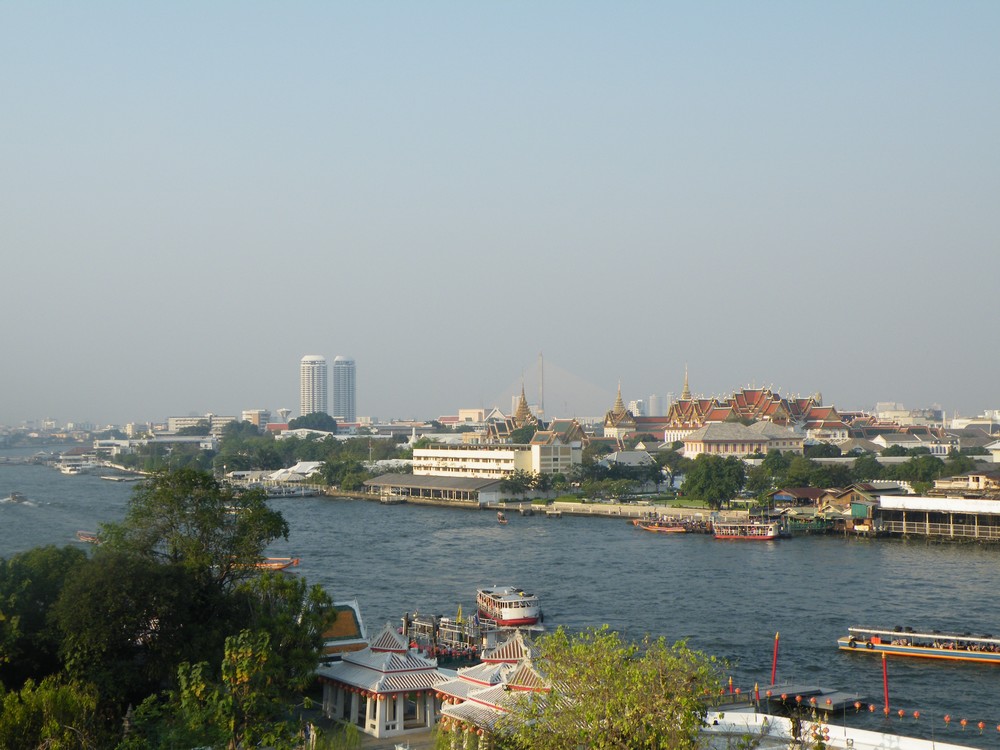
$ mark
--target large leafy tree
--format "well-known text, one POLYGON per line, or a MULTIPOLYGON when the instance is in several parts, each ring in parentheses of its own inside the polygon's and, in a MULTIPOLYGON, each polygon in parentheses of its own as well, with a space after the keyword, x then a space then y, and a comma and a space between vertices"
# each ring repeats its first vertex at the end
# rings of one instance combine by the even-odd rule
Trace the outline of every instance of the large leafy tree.
POLYGON ((30 677, 37 681, 60 670, 62 665, 59 655, 61 635, 52 615, 52 608, 59 596, 67 575, 85 562, 86 554, 78 548, 46 546, 33 549, 15 556, 6 561, 0 560, 0 683, 11 689, 17 689, 30 677))
POLYGON ((298 691, 305 690, 312 680, 323 646, 325 632, 334 621, 336 614, 331 597, 320 585, 308 587, 304 579, 277 573, 265 573, 241 585, 237 593, 240 603, 237 610, 241 622, 247 627, 272 634, 270 646, 272 672, 280 676, 279 683, 287 690, 298 691))
POLYGON ((62 631, 61 652, 69 677, 97 686, 105 716, 118 716, 129 703, 136 704, 174 679, 177 664, 187 659, 210 658, 219 651, 227 633, 234 631, 236 614, 228 609, 219 589, 208 580, 183 567, 121 552, 104 551, 76 569, 68 578, 52 612, 62 631))
POLYGON ((134 492, 124 520, 120 523, 103 525, 101 534, 107 548, 179 565, 213 580, 225 589, 252 575, 268 544, 279 538, 287 538, 288 526, 281 514, 267 507, 265 493, 260 490, 242 490, 218 481, 208 473, 186 469, 177 471, 157 473, 141 484, 134 492))
POLYGON ((714 659, 688 648, 683 642, 670 645, 663 639, 646 640, 639 644, 623 642, 617 633, 605 627, 570 636, 563 628, 536 641, 540 654, 533 664, 550 686, 549 693, 523 693, 515 700, 512 711, 502 720, 497 737, 498 746, 518 749, 549 750, 584 747, 594 750, 649 749, 689 750, 695 748, 706 711, 703 699, 706 692, 716 693, 719 687, 719 671, 714 659))
POLYGON ((742 488, 745 481, 745 466, 741 460, 732 456, 723 458, 719 456, 703 454, 695 458, 685 474, 684 482, 681 488, 685 495, 706 502, 710 507, 719 508, 738 494, 742 488))
POLYGON ((333 433, 337 433, 337 422, 330 415, 323 412, 314 412, 291 420, 288 425, 289 429, 310 429, 333 433))

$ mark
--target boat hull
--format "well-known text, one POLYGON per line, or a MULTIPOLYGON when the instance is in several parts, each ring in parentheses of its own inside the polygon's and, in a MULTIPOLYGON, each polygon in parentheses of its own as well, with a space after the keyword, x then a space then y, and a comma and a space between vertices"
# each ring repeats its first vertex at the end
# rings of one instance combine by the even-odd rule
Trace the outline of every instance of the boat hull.
POLYGON ((647 531, 659 533, 687 533, 687 529, 683 526, 674 526, 651 524, 639 524, 639 528, 647 531))
POLYGON ((904 645, 888 643, 877 643, 866 640, 851 639, 850 637, 842 637, 837 640, 839 650, 857 653, 882 654, 889 656, 911 657, 949 661, 959 661, 995 664, 1000 665, 1000 651, 972 651, 971 650, 917 645, 904 645))

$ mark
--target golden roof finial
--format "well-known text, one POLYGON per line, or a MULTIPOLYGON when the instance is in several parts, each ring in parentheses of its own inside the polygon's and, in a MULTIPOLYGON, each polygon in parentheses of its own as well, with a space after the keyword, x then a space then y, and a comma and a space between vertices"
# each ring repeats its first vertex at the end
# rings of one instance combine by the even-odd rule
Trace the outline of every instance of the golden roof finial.
POLYGON ((688 366, 689 365, 685 364, 685 368, 684 383, 682 392, 681 397, 682 400, 691 400, 691 395, 689 387, 688 374, 688 366))
POLYGON ((624 412, 625 408, 622 397, 621 392, 621 383, 619 379, 616 401, 612 409, 613 413, 620 414, 624 412))

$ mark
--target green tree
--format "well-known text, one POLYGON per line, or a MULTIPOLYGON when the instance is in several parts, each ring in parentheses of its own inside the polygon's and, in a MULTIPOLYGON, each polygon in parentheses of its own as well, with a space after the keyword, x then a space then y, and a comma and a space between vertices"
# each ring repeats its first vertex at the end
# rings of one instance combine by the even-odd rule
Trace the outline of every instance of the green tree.
POLYGON ((881 479, 883 474, 883 467, 875 455, 868 453, 857 456, 852 466, 852 472, 854 480, 862 482, 881 479))
POLYGON ((552 688, 547 694, 525 693, 517 694, 511 711, 503 718, 496 738, 499 745, 520 750, 561 750, 584 747, 594 750, 617 750, 632 748, 668 748, 672 750, 692 750, 697 747, 698 736, 706 711, 703 695, 719 691, 719 668, 713 659, 688 648, 683 642, 669 646, 664 639, 646 640, 639 644, 623 642, 617 633, 605 627, 570 636, 563 628, 538 639, 539 658, 533 664, 552 688))
POLYGON ((900 457, 908 455, 908 450, 901 445, 890 445, 881 452, 882 457, 900 457))
POLYGON ((288 424, 289 430, 300 429, 311 429, 326 432, 337 433, 337 422, 330 415, 323 412, 314 412, 291 420, 288 424))
POLYGON ((818 464, 803 456, 794 456, 791 460, 785 473, 783 485, 790 487, 800 487, 811 486, 811 478, 818 464))
POLYGON ((203 741, 214 747, 225 747, 232 750, 248 747, 264 746, 282 750, 290 750, 298 746, 296 737, 298 722, 293 712, 289 710, 289 696, 284 689, 288 686, 276 675, 275 660, 270 636, 266 631, 245 630, 227 639, 219 678, 212 677, 208 663, 182 664, 178 671, 179 688, 173 701, 191 728, 201 733, 203 741))
POLYGON ((522 495, 526 493, 534 487, 536 479, 535 474, 529 471, 518 469, 500 481, 500 490, 506 494, 515 495, 522 495))
POLYGON ((49 677, 37 684, 29 679, 19 690, 5 693, 0 688, 0 748, 44 748, 52 750, 92 750, 109 744, 112 739, 102 733, 97 717, 97 695, 93 687, 79 684, 63 684, 55 677, 49 677))
POLYGON ((122 552, 103 551, 69 575, 52 612, 62 632, 61 653, 67 674, 73 679, 94 684, 98 689, 104 715, 119 716, 130 703, 135 705, 173 679, 177 664, 186 659, 209 658, 220 649, 226 635, 235 626, 236 618, 216 587, 186 568, 122 552))
POLYGON ((657 451, 653 456, 657 466, 666 473, 670 484, 673 485, 674 478, 676 474, 680 473, 686 459, 675 449, 657 451))
POLYGON ((745 466, 741 460, 732 456, 724 458, 720 456, 702 454, 696 457, 687 471, 681 488, 686 496, 702 501, 714 508, 720 508, 740 493, 745 481, 745 466))
POLYGON ((789 467, 793 456, 788 452, 783 453, 778 450, 770 450, 767 454, 760 465, 774 481, 777 486, 785 483, 782 479, 789 467))
POLYGON ((269 508, 266 503, 266 494, 260 490, 240 490, 219 482, 208 473, 186 469, 177 471, 156 473, 135 489, 123 522, 101 525, 101 535, 107 549, 122 551, 156 560, 178 564, 214 580, 225 589, 256 573, 255 566, 270 543, 279 538, 287 539, 288 526, 280 513, 269 508))
POLYGON ((58 599, 66 578, 87 560, 86 554, 80 548, 47 546, 33 549, 17 555, 6 561, 0 559, 0 682, 9 689, 18 689, 29 677, 38 682, 47 676, 58 673, 63 666, 59 653, 62 636, 52 614, 52 608, 58 599))
POLYGON ((179 436, 206 436, 210 434, 210 424, 208 420, 200 420, 197 424, 181 428, 175 433, 179 436))
POLYGON ((745 485, 745 490, 753 494, 755 497, 762 498, 774 488, 772 479, 762 466, 753 466, 747 473, 747 479, 745 485))
POLYGON ((336 614, 331 597, 320 585, 309 587, 304 579, 273 572, 269 572, 243 583, 238 591, 241 611, 240 620, 253 630, 271 633, 271 669, 287 692, 304 691, 313 679, 316 666, 320 659, 324 641, 324 633, 335 620, 336 614))
POLYGON ((511 442, 515 444, 525 444, 529 443, 537 431, 537 425, 528 424, 516 429, 511 432, 511 442))
POLYGON ((943 476, 954 476, 971 472, 975 470, 977 461, 968 455, 951 450, 945 460, 943 470, 943 476))
POLYGON ((829 443, 817 443, 804 447, 804 455, 808 458, 812 459, 823 458, 833 458, 841 456, 841 449, 834 445, 829 443))

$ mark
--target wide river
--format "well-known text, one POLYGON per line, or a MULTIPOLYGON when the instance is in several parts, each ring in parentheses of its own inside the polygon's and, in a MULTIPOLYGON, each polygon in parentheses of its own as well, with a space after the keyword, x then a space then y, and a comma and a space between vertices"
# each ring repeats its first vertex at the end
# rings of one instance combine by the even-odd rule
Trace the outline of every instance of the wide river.
MULTIPOLYGON (((497 525, 495 513, 327 498, 294 498, 270 501, 290 522, 290 538, 274 545, 271 554, 301 557, 298 574, 324 586, 336 599, 357 598, 370 633, 412 611, 454 615, 459 605, 470 613, 479 586, 513 584, 539 594, 547 627, 578 629, 606 624, 637 640, 646 634, 678 640, 729 662, 727 673, 744 690, 769 683, 775 634, 779 632, 778 683, 812 684, 861 694, 876 705, 877 715, 848 713, 835 721, 981 747, 1000 747, 1000 666, 889 660, 890 720, 882 717, 882 667, 877 656, 839 652, 835 641, 852 625, 1000 634, 997 598, 1000 547, 818 537, 765 542, 721 542, 704 535, 661 535, 644 532, 621 520, 510 515, 509 525, 497 525)), ((66 476, 42 466, 0 464, 0 499, 17 490, 30 500, 23 504, 0 502, 0 558, 43 544, 75 544, 75 531, 122 518, 134 485, 101 480, 94 475, 66 476)))

